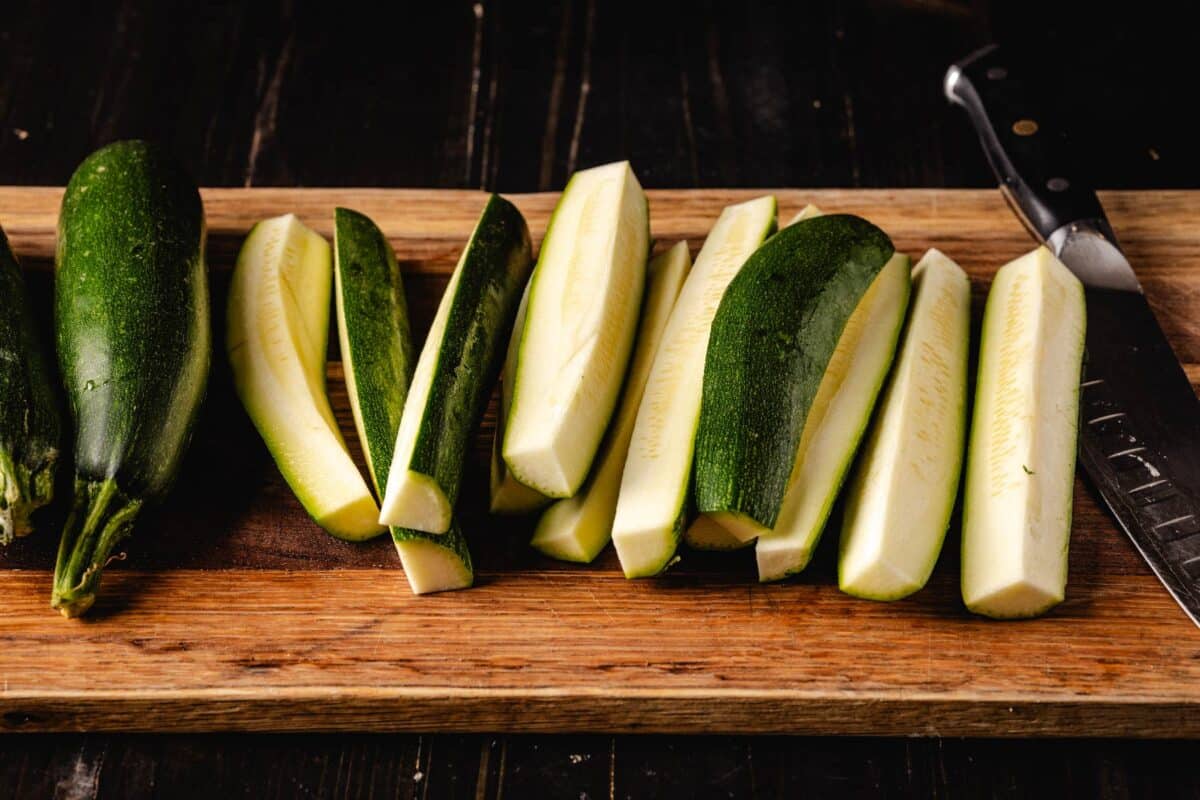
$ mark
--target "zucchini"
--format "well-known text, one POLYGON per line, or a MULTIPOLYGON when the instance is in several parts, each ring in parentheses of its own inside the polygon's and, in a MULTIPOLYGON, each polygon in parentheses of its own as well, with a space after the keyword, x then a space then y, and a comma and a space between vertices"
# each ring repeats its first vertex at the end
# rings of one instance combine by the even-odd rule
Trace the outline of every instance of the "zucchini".
POLYGON ((970 312, 970 283, 965 273, 951 260, 936 250, 929 250, 913 270, 913 302, 900 351, 863 450, 846 491, 838 567, 840 588, 846 593, 867 599, 890 600, 907 596, 925 586, 940 553, 957 494, 964 452, 970 312))
POLYGON ((964 500, 962 554, 962 595, 968 610, 998 619, 1037 616, 1063 600, 1066 586, 1078 425, 1079 392, 1086 322, 1085 300, 1081 283, 1047 248, 1041 247, 1001 268, 994 277, 984 313, 964 500))
POLYGON ((599 452, 591 475, 579 493, 571 498, 557 501, 544 513, 535 531, 530 545, 546 555, 563 560, 590 563, 610 540, 619 487, 637 413, 652 364, 672 309, 692 264, 687 243, 682 241, 652 260, 647 269, 648 283, 635 345, 618 412, 599 452))
MULTIPOLYGON (((385 236, 366 215, 339 207, 334 212, 334 276, 339 340, 345 377, 356 429, 377 495, 385 490, 395 441, 415 364, 407 306, 399 265, 385 236)), ((446 535, 436 536, 401 528, 391 528, 392 537, 413 593, 417 594, 470 587, 474 572, 464 538, 455 522, 446 535)))
POLYGON ((140 140, 110 144, 88 157, 72 175, 63 198, 56 251, 55 322, 58 359, 75 431, 75 480, 72 510, 65 523, 56 563, 52 605, 68 618, 84 613, 93 603, 103 569, 117 543, 129 534, 143 505, 162 498, 169 490, 189 441, 206 386, 211 348, 209 294, 204 255, 205 223, 199 191, 181 167, 165 152, 140 140))
POLYGON ((238 255, 228 299, 226 346, 237 394, 288 484, 315 522, 333 536, 356 542, 382 533, 376 502, 350 455, 327 398, 325 380, 332 268, 330 247, 323 237, 305 226, 294 214, 263 220, 250 231, 238 255))
MULTIPOLYGON (((704 550, 725 550, 740 549, 753 543, 759 533, 755 529, 737 525, 737 520, 719 513, 715 515, 699 514, 684 533, 684 539, 693 549, 704 550), (731 526, 727 527, 722 522, 731 526)), ((789 227, 797 223, 824 214, 816 205, 809 204, 791 218, 785 227, 789 227)))
POLYGON ((773 530, 757 530, 756 556, 760 581, 777 580, 802 570, 808 563, 818 543, 838 493, 869 422, 875 403, 893 360, 909 300, 910 288, 910 259, 899 253, 891 258, 859 302, 843 329, 808 412, 786 494, 773 530))
POLYGON ((708 345, 710 325, 727 285, 749 257, 775 229, 776 201, 772 195, 724 208, 701 250, 668 320, 637 414, 628 455, 622 475, 612 537, 626 577, 654 576, 672 563, 685 520, 692 469, 696 426, 700 411, 704 354, 708 345))
POLYGON ((702 406, 696 440, 695 487, 697 511, 718 516, 717 521, 734 531, 745 526, 757 532, 775 527, 798 455, 806 418, 849 317, 894 251, 886 234, 863 219, 847 215, 817 216, 787 227, 757 250, 730 284, 713 321, 704 370, 702 406))
POLYGON ((498 195, 490 195, 443 296, 418 361, 401 418, 380 518, 381 523, 440 535, 450 528, 472 433, 483 414, 502 362, 504 344, 510 335, 522 291, 532 268, 530 236, 524 219, 515 206, 498 195))
POLYGON ((52 370, 38 333, 19 265, 4 233, 0 228, 0 308, 5 309, 0 315, 0 545, 8 545, 13 538, 27 535, 33 531, 31 515, 53 499, 60 448, 62 422, 60 405, 53 385, 52 370))
POLYGON ((529 289, 527 285, 519 306, 504 363, 500 389, 500 399, 491 455, 490 478, 490 512, 501 514, 523 514, 535 511, 550 503, 551 499, 516 480, 505 464, 502 457, 503 435, 512 397, 512 385, 520 339, 524 328, 529 289))
POLYGON ((646 197, 627 161, 578 172, 571 178, 552 216, 530 285, 527 316, 512 377, 512 399, 503 439, 502 457, 518 482, 552 498, 572 497, 585 480, 616 404, 632 347, 644 287, 649 245, 649 217, 646 197))

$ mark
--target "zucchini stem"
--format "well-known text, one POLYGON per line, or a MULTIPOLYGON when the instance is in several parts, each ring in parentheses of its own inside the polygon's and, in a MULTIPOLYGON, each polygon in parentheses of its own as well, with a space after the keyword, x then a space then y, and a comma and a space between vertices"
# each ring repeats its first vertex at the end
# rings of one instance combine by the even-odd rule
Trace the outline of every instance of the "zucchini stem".
POLYGON ((129 499, 121 491, 113 478, 100 481, 76 479, 73 508, 64 526, 56 563, 51 605, 68 618, 80 616, 93 605, 102 572, 109 562, 112 551, 118 542, 128 535, 143 504, 142 499, 129 499))
POLYGON ((32 532, 31 515, 38 509, 50 503, 53 497, 54 483, 54 462, 50 461, 32 470, 23 464, 15 463, 10 453, 0 451, 0 546, 7 545, 15 538, 22 537, 32 532))

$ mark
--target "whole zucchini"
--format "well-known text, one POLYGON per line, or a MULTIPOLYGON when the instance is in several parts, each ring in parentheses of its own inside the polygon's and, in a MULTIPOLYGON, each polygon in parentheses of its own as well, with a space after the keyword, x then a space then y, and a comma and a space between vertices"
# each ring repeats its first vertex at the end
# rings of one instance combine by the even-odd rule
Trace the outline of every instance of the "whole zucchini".
POLYGON ((210 359, 209 295, 204 256, 205 222, 198 188, 177 163, 161 149, 139 140, 113 143, 89 156, 73 174, 65 193, 59 223, 55 296, 58 360, 75 429, 75 484, 73 506, 63 531, 56 565, 52 605, 69 618, 84 613, 93 603, 100 576, 117 542, 129 534, 143 503, 161 498, 170 487, 188 442, 205 389, 210 359))
POLYGON ((6 545, 15 537, 23 536, 33 531, 29 515, 52 500, 61 434, 61 415, 47 355, 38 339, 19 266, 9 247, 6 235, 0 230, 0 319, 0 545, 6 545))

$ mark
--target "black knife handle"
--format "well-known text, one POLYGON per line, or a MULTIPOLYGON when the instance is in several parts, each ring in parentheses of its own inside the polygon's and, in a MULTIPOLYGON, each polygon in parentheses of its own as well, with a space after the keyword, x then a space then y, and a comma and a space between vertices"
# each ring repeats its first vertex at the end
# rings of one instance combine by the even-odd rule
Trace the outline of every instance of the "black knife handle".
POLYGON ((966 110, 981 140, 984 150, 1006 198, 1030 231, 1041 240, 1047 240, 1054 231, 1074 222, 1088 221, 1115 242, 1101 205, 1093 189, 1074 172, 1064 135, 1033 103, 1022 82, 1018 63, 1010 63, 997 45, 991 45, 976 52, 951 67, 946 74, 944 88, 948 99, 966 110))

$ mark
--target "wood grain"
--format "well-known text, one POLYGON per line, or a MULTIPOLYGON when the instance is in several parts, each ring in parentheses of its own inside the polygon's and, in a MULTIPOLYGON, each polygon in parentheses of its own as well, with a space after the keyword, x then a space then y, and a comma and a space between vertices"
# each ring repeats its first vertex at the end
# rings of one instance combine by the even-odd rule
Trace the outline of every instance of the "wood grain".
MULTIPOLYGON (((57 619, 47 604, 53 536, 42 534, 0 555, 0 730, 464 730, 757 732, 980 735, 1200 736, 1200 637, 1079 483, 1067 602, 1045 619, 1000 624, 966 616, 957 595, 957 548, 950 546, 927 589, 909 600, 889 605, 853 600, 835 591, 830 536, 811 569, 796 582, 757 585, 750 558, 687 554, 679 569, 655 581, 625 582, 610 552, 588 568, 567 567, 538 557, 525 546, 529 521, 493 520, 482 513, 484 450, 490 423, 483 424, 463 510, 479 569, 479 586, 468 593, 412 598, 385 541, 358 547, 334 541, 305 518, 235 403, 219 358, 204 421, 170 506, 156 511, 128 544, 129 561, 111 568, 96 615, 78 624, 57 619)), ((241 236, 259 218, 292 210, 327 234, 334 205, 349 205, 375 217, 391 240, 407 273, 419 326, 427 319, 484 197, 477 192, 349 190, 207 190, 213 282, 219 296, 241 236)), ((829 211, 855 211, 875 220, 914 256, 935 245, 967 267, 981 295, 994 268, 1031 247, 1028 239, 993 191, 778 191, 782 216, 812 201, 829 211)), ((1196 278, 1200 265, 1196 192, 1108 193, 1103 199, 1175 347, 1194 375, 1200 356, 1196 278)), ((0 188, 0 221, 44 296, 60 190, 0 188)), ((685 237, 695 250, 722 206, 760 191, 651 191, 652 227, 660 247, 685 237)), ((540 234, 555 196, 544 194, 513 197, 540 234)), ((351 430, 335 363, 330 388, 345 430, 351 430)))

